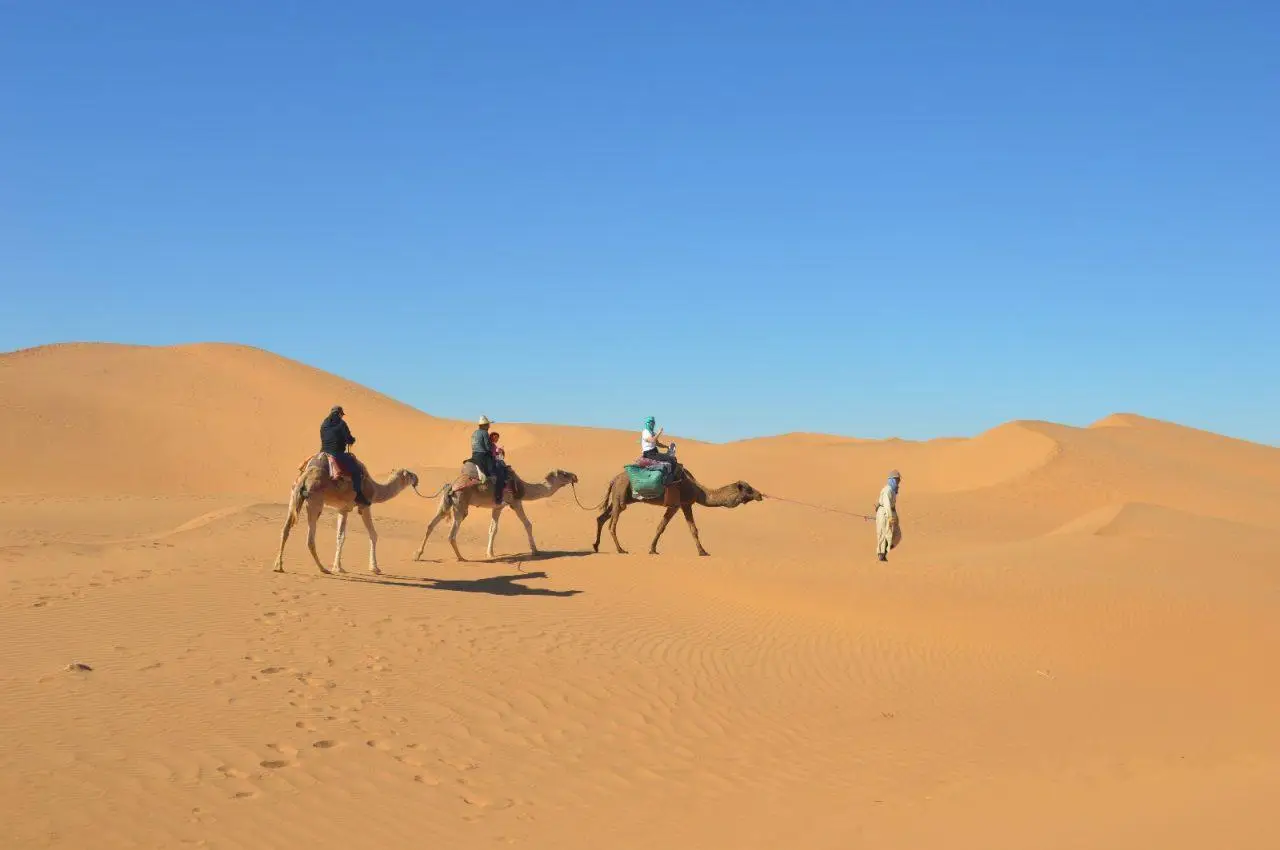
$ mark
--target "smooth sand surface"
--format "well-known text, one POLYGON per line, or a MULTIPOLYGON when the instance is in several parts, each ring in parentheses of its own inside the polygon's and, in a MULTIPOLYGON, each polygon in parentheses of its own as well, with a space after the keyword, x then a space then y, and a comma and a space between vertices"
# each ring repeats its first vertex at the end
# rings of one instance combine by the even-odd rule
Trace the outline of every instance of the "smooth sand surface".
MULTIPOLYGON (((878 564, 870 523, 778 500, 695 512, 710 558, 698 558, 683 520, 672 521, 655 557, 644 554, 661 511, 634 505, 619 523, 627 555, 590 553, 596 523, 567 490, 527 507, 543 557, 532 558, 515 515, 504 513, 494 561, 483 560, 487 515, 472 513, 458 539, 470 562, 454 562, 443 529, 412 559, 433 506, 409 491, 375 509, 382 577, 366 573, 368 541, 358 521, 347 537, 342 578, 320 574, 296 531, 285 554, 285 574, 271 572, 289 487, 331 403, 345 405, 359 455, 381 481, 397 466, 416 470, 427 494, 452 477, 468 449, 470 423, 439 419, 325 373, 248 347, 64 345, 0 355, 0 438, 10 449, 0 493, 0 847, 453 848, 508 846, 559 848, 1280 848, 1280 683, 1280 450, 1127 414, 1084 428, 1014 421, 972 439, 865 441, 803 433, 715 446, 679 436, 683 461, 708 485, 743 479, 769 495, 870 514, 887 469, 901 469, 904 545, 878 564)), ((513 467, 531 480, 558 466, 579 474, 582 503, 597 504, 609 479, 639 452, 636 432, 498 423, 513 467)), ((322 560, 332 559, 335 520, 327 511, 318 538, 322 560)))

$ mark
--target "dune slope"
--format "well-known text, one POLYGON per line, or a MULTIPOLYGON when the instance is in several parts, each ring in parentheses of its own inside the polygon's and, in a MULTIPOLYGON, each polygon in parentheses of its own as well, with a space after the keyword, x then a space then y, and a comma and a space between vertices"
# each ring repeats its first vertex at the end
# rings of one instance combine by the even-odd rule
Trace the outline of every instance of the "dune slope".
MULTIPOLYGON (((971 439, 865 441, 806 433, 717 445, 681 438, 682 459, 711 485, 744 478, 780 500, 694 512, 709 558, 697 558, 682 517, 671 522, 655 556, 591 552, 596 520, 567 491, 527 506, 543 556, 531 556, 517 518, 503 513, 493 561, 482 560, 489 513, 473 512, 458 537, 468 562, 455 562, 440 530, 414 561, 431 505, 408 494, 375 509, 382 577, 363 571, 369 543, 357 521, 347 536, 343 577, 320 574, 295 534, 281 574, 271 572, 288 484, 330 404, 343 403, 370 469, 415 468, 434 491, 464 455, 471 424, 441 419, 321 371, 246 346, 62 346, 0 354, 1 437, 22 447, 0 489, 0 740, 0 832, 5 847, 562 847, 1065 848, 1122 846, 1274 848, 1280 841, 1271 803, 1280 792, 1279 688, 1266 673, 1280 649, 1280 450, 1125 414, 1081 429, 1041 422, 1010 422, 971 439), (903 470, 904 545, 878 564, 867 514, 888 468, 903 470)), ((531 478, 556 465, 577 471, 587 506, 638 449, 634 432, 501 423, 513 464, 531 478)), ((638 504, 621 516, 620 539, 643 554, 663 512, 638 504)), ((327 516, 318 538, 321 558, 332 558, 334 522, 327 516)))

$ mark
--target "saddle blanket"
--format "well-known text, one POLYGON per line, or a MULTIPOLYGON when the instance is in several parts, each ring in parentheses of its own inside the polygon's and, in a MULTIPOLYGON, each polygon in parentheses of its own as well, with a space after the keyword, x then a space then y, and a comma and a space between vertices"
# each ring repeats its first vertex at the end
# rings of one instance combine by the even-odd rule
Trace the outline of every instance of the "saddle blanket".
MULTIPOLYGON (((450 486, 451 490, 456 493, 469 488, 482 486, 478 476, 473 472, 465 471, 476 467, 468 461, 463 467, 463 471, 454 479, 450 486)), ((518 478, 508 469, 508 475, 504 487, 504 497, 518 498, 516 483, 518 478)), ((492 487, 487 480, 483 488, 491 491, 492 487)))
POLYGON ((305 471, 308 467, 321 462, 327 460, 327 470, 329 478, 335 481, 348 475, 334 456, 321 451, 314 455, 309 457, 299 465, 298 470, 300 474, 305 471))
POLYGON ((629 465, 625 467, 633 497, 642 500, 654 499, 663 496, 671 467, 667 464, 652 463, 645 468, 638 464, 629 465))

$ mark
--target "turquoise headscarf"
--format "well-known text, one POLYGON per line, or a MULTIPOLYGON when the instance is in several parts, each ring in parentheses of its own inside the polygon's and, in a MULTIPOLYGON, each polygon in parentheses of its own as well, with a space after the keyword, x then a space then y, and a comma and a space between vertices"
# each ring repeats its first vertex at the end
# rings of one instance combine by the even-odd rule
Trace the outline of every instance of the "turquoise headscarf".
POLYGON ((656 423, 656 419, 651 416, 646 418, 644 424, 645 429, 653 432, 655 428, 656 423))

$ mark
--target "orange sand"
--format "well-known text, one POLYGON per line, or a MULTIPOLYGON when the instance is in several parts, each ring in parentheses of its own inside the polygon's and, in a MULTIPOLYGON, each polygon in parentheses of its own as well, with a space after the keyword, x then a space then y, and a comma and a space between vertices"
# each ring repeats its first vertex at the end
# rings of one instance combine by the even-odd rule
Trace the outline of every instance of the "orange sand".
MULTIPOLYGON (((270 572, 295 467, 316 448, 318 423, 333 402, 345 405, 360 456, 380 480, 398 465, 418 471, 426 493, 454 475, 472 425, 439 419, 317 370, 248 347, 66 345, 0 355, 0 441, 11 449, 0 492, 0 847, 462 848, 504 846, 571 848, 1258 848, 1280 848, 1280 684, 1280 450, 1125 414, 1083 429, 1038 422, 1008 423, 973 439, 870 442, 803 433, 716 446, 681 437, 681 457, 709 485, 743 478, 764 492, 868 514, 888 468, 902 469, 903 546, 877 564, 871 524, 778 501, 696 511, 709 558, 699 559, 682 521, 670 525, 656 558, 643 554, 661 513, 638 505, 624 513, 619 533, 632 555, 588 554, 596 526, 567 490, 527 508, 546 559, 529 560, 517 518, 504 514, 495 562, 455 563, 439 531, 419 563, 411 559, 433 505, 408 492, 375 510, 383 578, 369 580, 365 532, 354 522, 344 554, 349 578, 320 575, 295 532, 281 574, 270 572)), ((635 433, 499 423, 512 465, 531 479, 558 465, 579 474, 581 501, 595 505, 612 475, 638 452, 635 433)), ((459 535, 464 554, 482 559, 487 517, 473 513, 459 535)), ((332 558, 334 521, 327 513, 320 532, 320 557, 332 558)))

